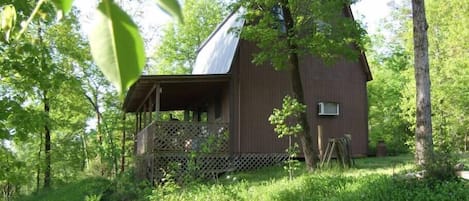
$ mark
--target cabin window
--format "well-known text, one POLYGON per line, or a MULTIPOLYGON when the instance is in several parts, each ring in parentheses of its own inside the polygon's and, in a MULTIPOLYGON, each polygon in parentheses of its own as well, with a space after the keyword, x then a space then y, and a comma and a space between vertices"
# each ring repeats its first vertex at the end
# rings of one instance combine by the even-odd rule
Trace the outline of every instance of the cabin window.
POLYGON ((274 25, 273 26, 274 29, 278 29, 279 30, 283 33, 286 33, 286 27, 284 18, 284 14, 282 9, 280 5, 277 5, 273 7, 271 12, 275 19, 276 19, 277 23, 274 25))
POLYGON ((333 102, 319 102, 318 105, 318 115, 323 116, 338 116, 339 114, 339 103, 333 102))

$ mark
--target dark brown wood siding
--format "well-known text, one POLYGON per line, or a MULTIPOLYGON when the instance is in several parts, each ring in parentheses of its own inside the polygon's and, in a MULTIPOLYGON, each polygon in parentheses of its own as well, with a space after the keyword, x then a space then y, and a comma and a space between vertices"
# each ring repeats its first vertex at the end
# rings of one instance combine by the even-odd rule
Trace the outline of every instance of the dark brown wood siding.
POLYGON ((305 89, 305 96, 308 106, 308 118, 316 140, 318 124, 323 127, 324 141, 327 142, 327 138, 332 137, 341 137, 345 134, 352 134, 352 151, 354 155, 367 155, 368 139, 368 122, 366 80, 366 76, 360 63, 342 60, 331 66, 327 66, 311 57, 307 57, 301 62, 304 87, 305 89), (339 103, 340 111, 339 116, 319 116, 317 104, 322 101, 339 103))
MULTIPOLYGON (((324 133, 326 139, 330 137, 340 137, 347 133, 352 135, 352 147, 354 155, 366 155, 368 138, 367 113, 366 76, 359 62, 338 61, 335 65, 328 67, 312 57, 305 57, 301 62, 301 66, 306 100, 308 107, 308 117, 315 141, 317 140, 317 126, 322 124, 324 133), (337 102, 340 106, 340 116, 318 117, 317 103, 321 101, 337 102)), ((283 153, 287 145, 286 140, 279 140, 273 131, 273 127, 268 123, 268 118, 274 108, 280 107, 283 97, 291 92, 288 73, 284 71, 276 71, 269 65, 256 66, 251 63, 253 54, 256 50, 255 45, 241 40, 237 54, 232 67, 232 88, 234 92, 231 98, 234 104, 232 108, 233 138, 232 146, 234 153, 283 153)))
POLYGON ((230 95, 229 97, 230 92, 230 88, 228 82, 225 86, 225 83, 218 91, 214 91, 212 92, 210 97, 205 97, 209 99, 208 104, 207 111, 208 113, 208 121, 211 122, 229 122, 230 120, 230 95))

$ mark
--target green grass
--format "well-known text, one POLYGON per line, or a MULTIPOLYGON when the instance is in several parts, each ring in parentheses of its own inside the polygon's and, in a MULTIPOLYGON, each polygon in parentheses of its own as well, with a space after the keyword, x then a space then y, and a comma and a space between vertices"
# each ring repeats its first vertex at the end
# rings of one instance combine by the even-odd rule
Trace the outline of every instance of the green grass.
POLYGON ((342 169, 334 167, 316 172, 312 174, 304 172, 302 167, 293 180, 289 180, 283 167, 270 167, 255 171, 251 171, 222 176, 217 182, 205 183, 197 183, 181 188, 159 188, 154 191, 150 200, 239 200, 254 201, 275 200, 279 201, 310 200, 335 200, 339 201, 358 200, 362 201, 371 200, 431 200, 469 200, 469 182, 460 180, 442 181, 422 181, 406 180, 396 176, 406 172, 414 171, 413 158, 410 154, 392 157, 378 158, 366 158, 355 160, 356 166, 350 169, 342 169))
POLYGON ((17 201, 84 201, 87 196, 90 197, 94 195, 101 195, 110 186, 111 182, 103 178, 87 178, 73 183, 61 185, 61 186, 29 195, 18 198, 17 201))
MULTIPOLYGON (((355 167, 346 170, 335 167, 319 170, 314 173, 306 173, 303 166, 296 172, 293 180, 289 180, 286 172, 282 166, 270 167, 259 170, 223 175, 217 181, 203 182, 195 182, 181 186, 168 182, 164 187, 142 188, 128 180, 122 179, 111 182, 104 179, 92 178, 83 180, 54 189, 19 199, 19 201, 40 200, 55 201, 68 200, 84 201, 86 196, 102 195, 102 201, 113 200, 143 200, 147 201, 166 200, 204 200, 229 201, 233 200, 264 201, 328 200, 339 201, 358 200, 362 201, 373 200, 431 200, 439 201, 452 200, 469 200, 469 182, 456 179, 447 181, 427 180, 423 181, 407 180, 397 176, 414 170, 412 155, 402 155, 393 157, 357 159, 355 167)), ((469 153, 458 157, 469 167, 469 153)))

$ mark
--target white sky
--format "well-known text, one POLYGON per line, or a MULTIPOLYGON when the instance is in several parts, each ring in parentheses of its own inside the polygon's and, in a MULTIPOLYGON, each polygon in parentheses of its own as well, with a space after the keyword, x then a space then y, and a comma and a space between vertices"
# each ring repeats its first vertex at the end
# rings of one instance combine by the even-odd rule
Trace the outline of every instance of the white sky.
MULTIPOLYGON (((141 4, 128 0, 123 0, 123 2, 133 2, 129 5, 136 5, 131 8, 124 8, 129 13, 135 13, 141 11, 141 16, 134 20, 140 25, 142 34, 145 39, 150 42, 147 47, 147 52, 152 52, 154 48, 150 47, 157 44, 159 39, 157 35, 161 33, 161 28, 168 22, 172 20, 167 14, 160 10, 154 1, 143 0, 137 2, 144 2, 141 4)), ((377 31, 379 21, 390 14, 390 10, 388 3, 395 0, 361 0, 352 6, 352 8, 355 18, 363 22, 369 34, 375 34, 377 31)), ((80 19, 84 33, 88 33, 92 25, 93 13, 97 4, 97 0, 75 0, 73 4, 82 11, 82 15, 80 19)))
POLYGON ((390 14, 390 7, 387 5, 394 0, 361 0, 352 6, 353 13, 355 18, 363 22, 366 26, 366 28, 369 34, 375 34, 377 31, 378 25, 380 22, 380 20, 386 17, 390 14))

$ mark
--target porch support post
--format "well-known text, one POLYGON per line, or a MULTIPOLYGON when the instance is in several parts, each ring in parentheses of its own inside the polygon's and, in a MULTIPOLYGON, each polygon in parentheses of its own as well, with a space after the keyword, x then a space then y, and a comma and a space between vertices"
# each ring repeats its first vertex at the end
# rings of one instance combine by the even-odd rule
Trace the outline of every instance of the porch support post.
POLYGON ((192 121, 195 122, 199 122, 199 114, 198 110, 193 110, 195 111, 191 111, 193 112, 192 121))
POLYGON ((137 135, 139 131, 138 128, 138 112, 136 112, 135 115, 135 137, 137 135))
POLYGON ((142 112, 140 111, 138 112, 139 120, 139 133, 142 129, 142 112))
POLYGON ((152 121, 153 109, 153 100, 150 98, 148 102, 149 116, 149 122, 151 125, 152 121))
POLYGON ((197 122, 201 122, 202 121, 202 117, 201 113, 202 113, 200 109, 198 109, 197 112, 197 122))
POLYGON ((141 118, 140 117, 140 111, 137 110, 137 135, 140 131, 140 122, 141 118))
POLYGON ((159 83, 156 83, 154 89, 155 87, 155 121, 158 121, 159 120, 160 106, 160 98, 161 88, 159 83))
POLYGON ((190 113, 190 111, 186 109, 185 111, 184 109, 184 121, 187 122, 189 121, 190 113))
POLYGON ((139 122, 138 118, 139 120, 138 116, 138 112, 136 113, 135 114, 135 132, 133 137, 134 143, 134 147, 133 152, 135 156, 137 152, 137 136, 139 132, 138 127, 138 123, 139 125, 138 120, 139 122))
MULTIPOLYGON (((153 87, 148 93, 139 106, 137 110, 143 112, 143 120, 144 126, 146 126, 148 122, 147 121, 148 119, 152 119, 147 117, 147 112, 150 112, 150 116, 151 114, 152 113, 147 110, 152 108, 149 108, 148 103, 150 102, 151 96, 154 90, 158 91, 160 91, 155 88, 159 87, 159 83, 156 83, 153 87)), ((156 93, 158 97, 157 102, 158 103, 154 103, 158 106, 157 108, 159 112, 159 93, 156 93)))
POLYGON ((147 123, 147 106, 144 101, 143 110, 143 128, 146 127, 147 123))

